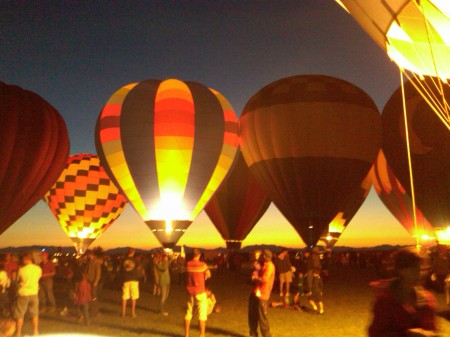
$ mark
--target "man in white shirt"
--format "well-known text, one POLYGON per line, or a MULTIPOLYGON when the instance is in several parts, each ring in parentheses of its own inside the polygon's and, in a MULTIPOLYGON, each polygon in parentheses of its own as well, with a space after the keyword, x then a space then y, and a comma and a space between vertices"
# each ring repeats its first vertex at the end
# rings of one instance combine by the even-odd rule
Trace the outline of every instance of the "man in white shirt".
POLYGON ((17 276, 18 286, 18 295, 16 303, 14 307, 14 317, 17 321, 16 334, 17 337, 21 337, 21 332, 26 312, 29 312, 32 318, 33 335, 38 335, 39 303, 38 293, 39 289, 39 280, 42 274, 41 268, 33 263, 32 253, 28 252, 22 256, 22 267, 19 268, 17 276))

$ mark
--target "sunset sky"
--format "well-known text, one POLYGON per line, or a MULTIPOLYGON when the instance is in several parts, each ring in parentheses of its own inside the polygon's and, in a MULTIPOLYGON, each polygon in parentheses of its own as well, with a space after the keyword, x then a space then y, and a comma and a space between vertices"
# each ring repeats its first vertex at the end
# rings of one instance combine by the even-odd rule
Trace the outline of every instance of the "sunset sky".
MULTIPOLYGON (((126 84, 152 78, 157 79, 175 78, 202 83, 219 91, 229 100, 238 116, 251 96, 265 85, 287 76, 306 74, 319 74, 337 77, 350 82, 361 88, 374 100, 380 111, 399 84, 399 71, 383 52, 344 10, 332 0, 305 0, 301 1, 207 1, 109 2, 81 4, 74 2, 39 1, 29 2, 2 1, 0 5, 0 27, 3 50, 0 56, 0 80, 36 92, 56 108, 65 119, 71 143, 70 154, 95 153, 94 130, 98 114, 112 93, 126 84)), ((384 244, 416 244, 414 240, 383 205, 373 190, 336 245, 362 247, 384 244)), ((40 202, 0 236, 0 247, 32 244, 70 246, 72 241, 66 236, 44 202, 40 202)), ((131 206, 127 205, 123 214, 92 246, 101 246, 106 249, 121 246, 133 246, 145 249, 160 246, 156 239, 131 206)), ((243 246, 264 243, 292 247, 304 247, 302 240, 273 204, 244 242, 243 246)), ((206 215, 203 211, 178 243, 211 248, 226 245, 206 215)))

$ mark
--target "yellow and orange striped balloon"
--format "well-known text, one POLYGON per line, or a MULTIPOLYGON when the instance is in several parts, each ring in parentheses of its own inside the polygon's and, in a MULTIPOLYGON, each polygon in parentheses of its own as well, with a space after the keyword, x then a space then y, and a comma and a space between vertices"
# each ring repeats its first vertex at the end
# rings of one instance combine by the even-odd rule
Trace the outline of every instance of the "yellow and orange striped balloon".
POLYGON ((64 231, 72 240, 78 253, 83 253, 94 240, 99 236, 116 220, 123 210, 126 204, 126 199, 114 184, 100 164, 98 156, 91 154, 77 154, 69 157, 66 167, 57 181, 46 194, 44 199, 64 231))
POLYGON ((102 163, 144 221, 151 229, 163 246, 168 247, 174 246, 189 225, 201 211, 226 176, 233 162, 238 146, 238 120, 229 102, 218 92, 198 83, 181 81, 176 79, 161 80, 149 80, 124 86, 113 94, 104 107, 98 118, 96 130, 96 143, 97 151, 102 163))

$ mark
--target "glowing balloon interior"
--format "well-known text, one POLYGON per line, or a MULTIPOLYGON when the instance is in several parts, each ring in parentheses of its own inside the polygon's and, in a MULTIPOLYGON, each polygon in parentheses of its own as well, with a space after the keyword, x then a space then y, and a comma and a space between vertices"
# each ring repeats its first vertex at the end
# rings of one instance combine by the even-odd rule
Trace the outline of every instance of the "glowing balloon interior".
POLYGON ((238 121, 230 104, 221 94, 198 83, 169 79, 164 81, 156 80, 149 80, 124 86, 112 95, 104 107, 98 119, 96 131, 96 147, 102 163, 138 213, 151 229, 163 246, 170 247, 176 243, 190 224, 203 209, 226 175, 232 164, 238 145, 238 121))
POLYGON ((402 70, 415 87, 427 101, 450 131, 450 116, 449 95, 445 93, 444 87, 449 87, 450 71, 450 15, 450 2, 446 0, 388 0, 384 1, 374 0, 337 0, 353 17, 362 27, 402 70), (424 76, 429 77, 427 82, 422 81, 424 76))
POLYGON ((64 231, 73 242, 78 253, 83 253, 94 240, 98 237, 116 220, 123 210, 126 204, 126 199, 113 183, 101 165, 98 157, 91 154, 77 154, 69 157, 66 167, 58 180, 45 196, 45 200, 64 231))

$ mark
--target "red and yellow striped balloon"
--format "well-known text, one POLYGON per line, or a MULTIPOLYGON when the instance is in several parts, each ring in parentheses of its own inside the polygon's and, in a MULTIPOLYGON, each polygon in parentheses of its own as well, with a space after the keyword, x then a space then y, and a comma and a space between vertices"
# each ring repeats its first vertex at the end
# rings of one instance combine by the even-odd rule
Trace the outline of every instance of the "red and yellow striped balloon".
POLYGON ((57 181, 47 193, 44 199, 59 222, 64 231, 72 240, 78 253, 83 253, 94 240, 99 236, 116 220, 123 210, 126 204, 126 199, 114 184, 100 164, 98 156, 90 154, 77 154, 69 157, 66 167, 57 181))
POLYGON ((220 93, 195 82, 185 82, 175 79, 161 80, 149 80, 124 86, 113 94, 104 107, 97 121, 96 136, 96 145, 100 160, 117 184, 124 192, 130 202, 156 236, 163 246, 170 247, 176 243, 190 224, 202 210, 227 174, 236 154, 238 143, 238 120, 230 104, 220 93))

